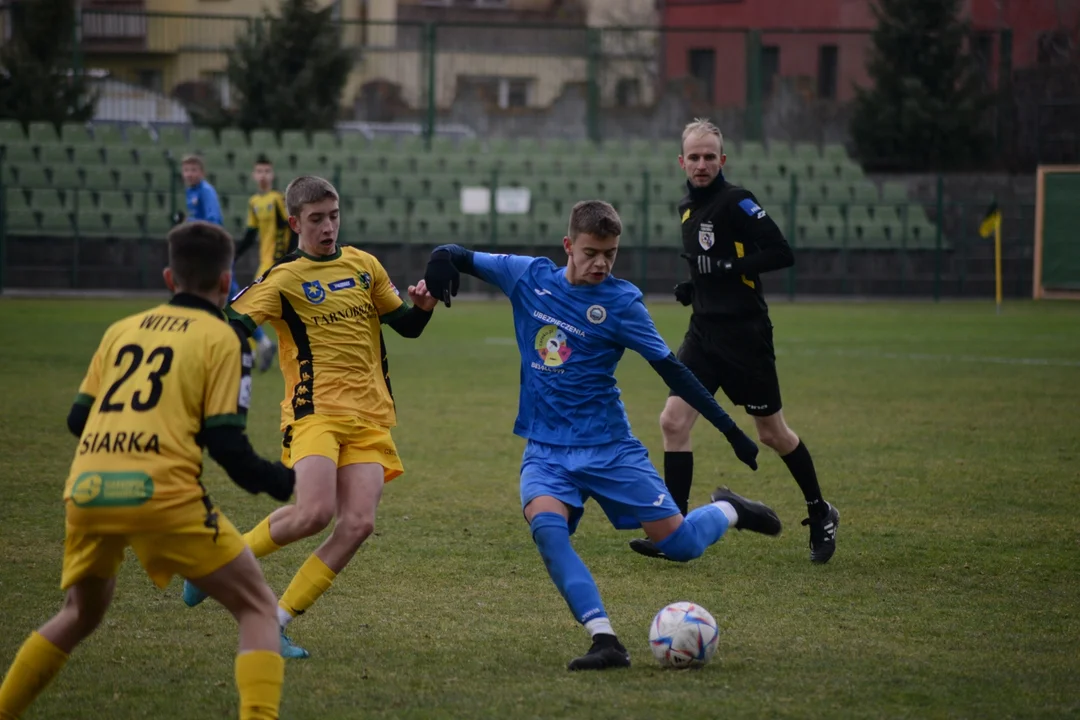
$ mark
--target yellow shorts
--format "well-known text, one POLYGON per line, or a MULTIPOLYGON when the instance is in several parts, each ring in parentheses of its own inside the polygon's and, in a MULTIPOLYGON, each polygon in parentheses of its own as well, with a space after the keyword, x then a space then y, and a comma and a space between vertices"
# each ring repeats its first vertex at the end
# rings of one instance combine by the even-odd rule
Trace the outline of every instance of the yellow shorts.
POLYGON ((385 428, 375 428, 364 425, 354 418, 325 416, 316 414, 300 419, 285 428, 282 445, 282 462, 289 467, 305 457, 316 455, 330 458, 340 467, 361 463, 372 463, 381 465, 384 469, 384 481, 389 482, 403 473, 403 467, 389 430, 385 428))
POLYGON ((132 547, 141 564, 153 582, 160 588, 165 588, 175 574, 187 578, 198 578, 220 569, 240 555, 247 546, 242 536, 225 516, 217 511, 217 528, 207 527, 202 521, 163 532, 97 533, 92 528, 67 524, 61 588, 66 589, 88 577, 109 578, 116 576, 123 561, 126 547, 132 547))

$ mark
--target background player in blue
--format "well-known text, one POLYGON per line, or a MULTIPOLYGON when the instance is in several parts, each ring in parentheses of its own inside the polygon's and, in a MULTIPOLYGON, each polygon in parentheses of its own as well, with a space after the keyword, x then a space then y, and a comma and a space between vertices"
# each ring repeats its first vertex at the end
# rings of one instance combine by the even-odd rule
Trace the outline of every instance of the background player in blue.
MULTIPOLYGON (((223 218, 217 191, 205 178, 205 165, 201 156, 192 154, 184 156, 181 162, 181 174, 185 185, 186 217, 188 221, 206 221, 220 226, 224 225, 223 218)), ((272 342, 267 338, 262 328, 257 328, 252 336, 258 349, 260 370, 268 369, 274 350, 272 342)), ((230 298, 234 297, 240 290, 234 274, 230 291, 230 298)), ((182 215, 175 219, 180 223, 186 218, 182 215)))
POLYGON ((641 528, 671 560, 688 561, 699 556, 731 526, 776 536, 782 523, 770 508, 719 487, 711 496, 713 502, 682 516, 650 460, 646 447, 632 435, 613 372, 627 347, 644 356, 667 384, 725 435, 739 460, 756 470, 757 446, 735 424, 688 369, 677 360, 658 333, 634 285, 610 276, 623 226, 613 206, 601 201, 584 201, 574 206, 563 245, 568 257, 566 268, 558 268, 550 259, 471 252, 460 246, 442 246, 433 250, 425 276, 430 294, 450 305, 464 271, 499 287, 512 301, 517 343, 522 357, 519 410, 514 432, 528 441, 523 455, 520 484, 523 513, 551 578, 573 612, 593 638, 589 652, 569 663, 570 671, 630 666, 629 654, 616 637, 593 578, 569 542, 589 497, 595 498, 617 529, 641 528))

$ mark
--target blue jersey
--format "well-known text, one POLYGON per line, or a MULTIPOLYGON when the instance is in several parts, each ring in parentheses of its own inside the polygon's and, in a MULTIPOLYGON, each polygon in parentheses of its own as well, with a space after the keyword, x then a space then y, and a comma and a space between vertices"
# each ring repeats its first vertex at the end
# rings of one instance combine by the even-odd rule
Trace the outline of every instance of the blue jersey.
POLYGON ((663 359, 672 352, 657 331, 645 307, 641 292, 632 284, 610 276, 598 285, 571 285, 566 278, 566 271, 548 259, 474 252, 473 259, 474 272, 484 280, 499 287, 512 301, 517 346, 521 355, 519 411, 513 432, 535 442, 564 446, 590 446, 618 441, 630 437, 630 427, 613 372, 627 347, 651 361, 663 359))
POLYGON ((186 195, 187 215, 189 220, 200 220, 223 225, 222 214, 216 190, 205 179, 196 185, 186 188, 186 195))

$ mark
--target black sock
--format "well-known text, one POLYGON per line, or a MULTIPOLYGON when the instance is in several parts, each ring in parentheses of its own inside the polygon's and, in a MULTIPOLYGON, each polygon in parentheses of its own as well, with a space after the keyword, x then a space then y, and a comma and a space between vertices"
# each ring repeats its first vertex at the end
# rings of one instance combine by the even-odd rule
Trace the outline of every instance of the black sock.
POLYGON ((689 497, 693 476, 693 452, 669 452, 665 451, 664 456, 664 479, 671 496, 683 515, 687 514, 689 497))
POLYGON ((811 516, 824 514, 826 510, 826 504, 822 496, 812 458, 804 443, 800 440, 799 445, 791 452, 782 458, 803 493, 811 516))

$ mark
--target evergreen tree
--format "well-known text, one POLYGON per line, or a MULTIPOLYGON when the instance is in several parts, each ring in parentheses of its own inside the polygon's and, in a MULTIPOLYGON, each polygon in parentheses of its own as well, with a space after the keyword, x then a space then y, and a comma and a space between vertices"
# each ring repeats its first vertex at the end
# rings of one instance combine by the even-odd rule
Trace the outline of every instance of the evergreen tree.
POLYGON ((9 6, 14 31, 10 41, 0 48, 0 118, 17 119, 25 125, 36 121, 50 122, 57 126, 66 121, 86 121, 92 118, 97 97, 88 86, 85 76, 73 72, 75 13, 74 0, 25 0, 9 6))
POLYGON ((341 96, 353 64, 353 53, 342 45, 340 28, 331 17, 332 7, 319 9, 313 0, 282 0, 279 15, 266 14, 249 26, 249 30, 238 38, 236 46, 229 54, 227 78, 239 98, 233 121, 243 129, 268 128, 278 131, 289 129, 313 130, 332 129, 340 111, 341 96))
POLYGON ((992 98, 983 90, 983 79, 966 44, 970 29, 957 18, 962 0, 878 0, 873 9, 878 24, 872 36, 873 45, 868 66, 872 87, 858 89, 851 128, 858 154, 866 167, 893 170, 949 170, 969 168, 986 162, 991 143, 987 112, 992 98))

